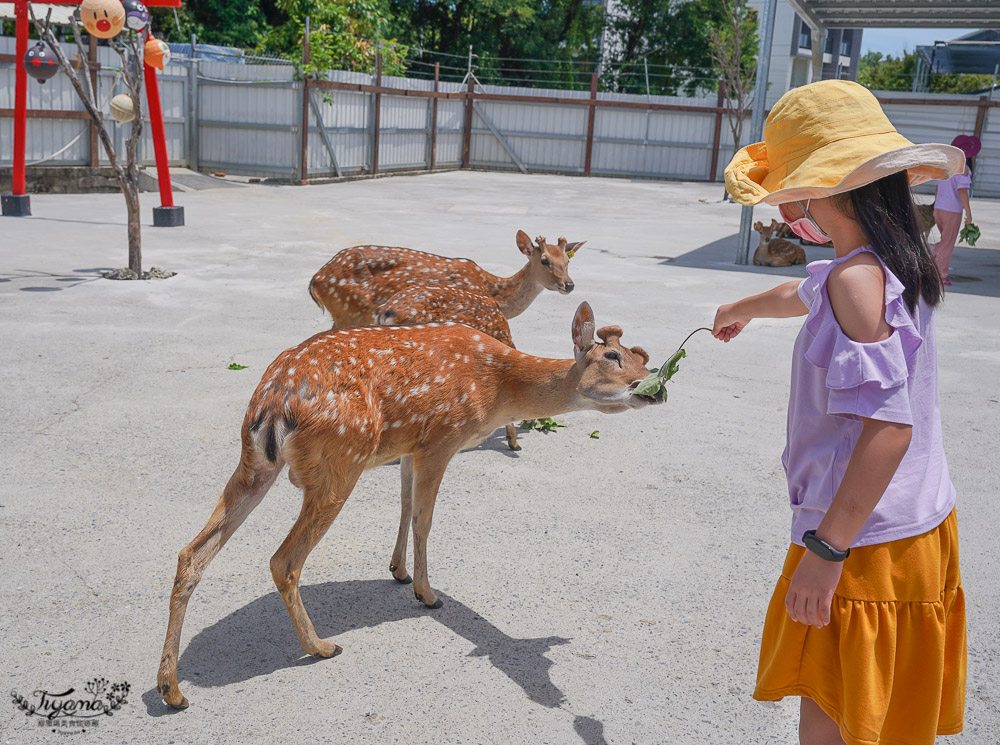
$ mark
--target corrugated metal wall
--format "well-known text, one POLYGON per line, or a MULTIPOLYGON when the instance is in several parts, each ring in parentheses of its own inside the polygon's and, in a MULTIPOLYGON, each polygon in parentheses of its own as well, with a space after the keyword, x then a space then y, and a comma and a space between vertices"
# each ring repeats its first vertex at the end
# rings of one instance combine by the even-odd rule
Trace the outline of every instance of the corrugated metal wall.
MULTIPOLYGON (((189 163, 203 169, 263 176, 297 177, 300 158, 301 86, 291 65, 252 65, 202 61, 176 60, 159 76, 170 162, 189 163)), ((706 181, 710 177, 716 116, 711 112, 600 107, 595 112, 592 174, 706 181)), ((578 174, 584 171, 588 110, 585 105, 479 99, 475 101, 470 142, 471 167, 578 174)), ((342 175, 371 172, 374 95, 368 92, 311 90, 314 104, 309 116, 308 167, 310 177, 337 175, 334 159, 342 175)), ((430 162, 432 99, 382 93, 378 171, 426 169, 430 162)), ((957 133, 972 133, 976 123, 978 98, 934 95, 922 97, 963 101, 963 105, 885 103, 885 111, 900 132, 915 142, 949 142, 957 133)), ((83 164, 89 161, 89 143, 86 120, 30 119, 27 157, 30 162, 51 156, 80 134, 80 139, 47 163, 83 164)), ((438 99, 435 167, 449 168, 461 165, 465 119, 464 99, 438 99)), ((973 185, 977 196, 1000 197, 1000 110, 991 109, 973 185)), ((60 76, 43 86, 30 82, 29 108, 82 110, 68 81, 60 76)), ((685 98, 599 93, 602 101, 715 107, 715 96, 685 98)), ((477 87, 478 93, 587 99, 589 92, 491 86, 477 87)), ((111 49, 99 48, 101 101, 107 100, 119 60, 111 49)), ((0 108, 13 108, 14 66, 0 65, 0 108)), ((729 123, 722 123, 716 181, 734 152, 729 123)), ((432 90, 432 81, 386 76, 383 86, 405 90, 432 90)), ((0 159, 11 161, 12 119, 0 119, 0 159)), ((332 70, 325 79, 337 82, 373 84, 373 75, 332 70)), ((463 93, 466 87, 457 83, 440 83, 440 91, 463 93)), ((152 162, 152 149, 147 127, 142 162, 152 162)), ((0 37, 0 52, 14 53, 14 39, 0 37)), ((121 147, 127 127, 114 126, 116 141, 121 147)), ((885 98, 913 99, 910 93, 881 93, 885 98)))

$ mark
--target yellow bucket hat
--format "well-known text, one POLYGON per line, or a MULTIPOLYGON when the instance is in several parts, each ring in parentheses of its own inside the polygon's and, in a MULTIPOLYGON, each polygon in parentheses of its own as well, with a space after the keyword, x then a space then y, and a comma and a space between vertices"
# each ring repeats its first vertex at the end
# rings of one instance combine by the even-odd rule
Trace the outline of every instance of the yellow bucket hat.
POLYGON ((964 170, 965 157, 961 149, 943 144, 914 144, 897 132, 870 91, 857 83, 840 80, 824 80, 790 90, 775 104, 765 123, 764 142, 748 145, 737 152, 725 170, 726 189, 737 202, 748 206, 763 202, 776 205, 793 201, 822 198, 854 189, 903 170, 907 170, 911 186, 930 180, 944 180, 964 170))

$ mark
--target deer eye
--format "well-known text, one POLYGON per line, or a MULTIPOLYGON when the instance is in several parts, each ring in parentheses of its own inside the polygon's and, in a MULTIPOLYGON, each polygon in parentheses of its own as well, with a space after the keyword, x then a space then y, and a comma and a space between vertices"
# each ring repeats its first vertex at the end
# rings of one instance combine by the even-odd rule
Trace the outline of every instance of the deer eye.
POLYGON ((540 263, 544 266, 548 266, 550 265, 550 261, 548 257, 544 256, 540 259, 540 263))
POLYGON ((604 354, 605 359, 608 359, 617 362, 621 367, 621 357, 617 351, 609 351, 604 354))

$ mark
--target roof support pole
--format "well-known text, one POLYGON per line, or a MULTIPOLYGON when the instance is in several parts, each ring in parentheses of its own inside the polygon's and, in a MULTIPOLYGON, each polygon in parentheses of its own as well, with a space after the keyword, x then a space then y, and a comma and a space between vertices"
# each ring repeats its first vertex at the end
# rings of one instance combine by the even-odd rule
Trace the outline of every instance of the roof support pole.
MULTIPOLYGON (((750 130, 747 143, 760 142, 763 138, 764 112, 766 107, 767 87, 775 18, 776 0, 765 0, 763 12, 760 16, 761 28, 754 97, 750 130)), ((750 233, 753 217, 753 207, 743 206, 741 213, 740 229, 736 260, 737 264, 747 264, 749 259, 750 233)))

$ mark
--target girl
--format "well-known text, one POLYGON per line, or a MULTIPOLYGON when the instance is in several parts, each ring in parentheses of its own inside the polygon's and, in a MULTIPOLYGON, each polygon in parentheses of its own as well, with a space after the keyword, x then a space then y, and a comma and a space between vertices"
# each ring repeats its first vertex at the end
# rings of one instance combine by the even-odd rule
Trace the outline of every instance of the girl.
POLYGON ((909 185, 931 179, 944 179, 965 169, 962 151, 947 145, 914 145, 894 131, 871 92, 851 81, 826 80, 792 90, 775 105, 765 124, 765 141, 740 150, 726 169, 727 190, 742 204, 775 203, 795 233, 818 244, 832 238, 836 259, 809 264, 807 278, 718 308, 714 326, 715 337, 728 343, 754 318, 807 316, 794 347, 785 465, 792 508, 791 544, 765 619, 755 697, 759 701, 801 696, 799 734, 802 745, 932 745, 936 735, 959 733, 963 727, 966 658, 964 600, 958 565, 955 495, 943 451, 937 389, 934 310, 942 295, 941 278, 917 226, 909 185))
MULTIPOLYGON (((941 237, 934 249, 933 256, 945 285, 952 285, 948 278, 950 261, 959 233, 963 210, 965 214, 965 225, 971 224, 972 220, 969 192, 971 185, 971 171, 967 165, 963 171, 938 184, 934 206, 934 218, 941 237)), ((962 150, 967 160, 973 159, 981 148, 981 141, 976 136, 960 135, 955 137, 951 144, 962 150)))

